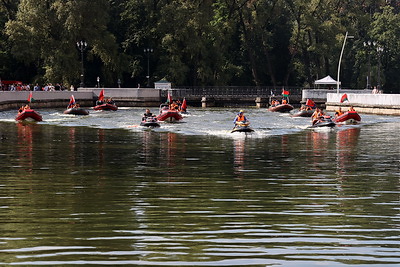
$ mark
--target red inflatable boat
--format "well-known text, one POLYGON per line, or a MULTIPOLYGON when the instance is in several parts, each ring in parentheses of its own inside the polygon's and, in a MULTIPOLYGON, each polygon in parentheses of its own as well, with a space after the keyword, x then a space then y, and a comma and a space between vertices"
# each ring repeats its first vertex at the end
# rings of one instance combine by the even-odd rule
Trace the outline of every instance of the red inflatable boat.
POLYGON ((176 110, 170 109, 169 109, 168 105, 162 105, 160 108, 160 113, 157 117, 157 121, 175 122, 183 119, 182 115, 176 110))
POLYGON ((96 106, 92 108, 95 110, 110 110, 114 111, 118 110, 118 108, 115 104, 106 103, 104 104, 96 105, 96 106))
POLYGON ((272 112, 288 112, 295 108, 292 105, 288 104, 280 104, 278 105, 269 107, 268 110, 272 112))
POLYGON ((337 123, 338 122, 345 122, 349 121, 353 122, 357 122, 361 121, 361 117, 359 115, 356 111, 349 111, 333 119, 333 121, 337 123))
POLYGON ((25 120, 38 121, 42 121, 42 116, 38 113, 35 111, 31 109, 25 109, 16 116, 15 120, 20 121, 25 120))

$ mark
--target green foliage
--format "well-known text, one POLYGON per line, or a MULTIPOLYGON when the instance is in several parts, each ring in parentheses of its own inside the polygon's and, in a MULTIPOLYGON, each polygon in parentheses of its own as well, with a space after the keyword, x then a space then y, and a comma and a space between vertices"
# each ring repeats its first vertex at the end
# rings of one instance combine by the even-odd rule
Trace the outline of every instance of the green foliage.
POLYGON ((134 86, 147 83, 147 67, 152 82, 164 77, 177 86, 210 85, 272 85, 313 86, 313 81, 326 75, 336 76, 337 66, 345 32, 355 37, 347 43, 342 63, 341 81, 344 86, 363 88, 369 68, 375 73, 381 68, 383 87, 390 91, 399 90, 400 82, 397 74, 400 70, 399 9, 397 1, 375 0, 354 1, 350 0, 279 0, 269 1, 247 0, 39 0, 24 0, 16 1, 0 1, 0 22, 4 29, 1 33, 0 50, 0 77, 6 75, 16 78, 24 73, 30 73, 26 80, 33 83, 36 79, 45 82, 79 83, 81 60, 81 55, 76 46, 76 41, 85 40, 89 46, 84 52, 84 65, 87 84, 94 86, 96 77, 100 76, 105 85, 115 86, 118 79, 122 79, 125 86, 134 86), (369 54, 362 43, 370 39, 384 48, 382 52, 369 54), (151 54, 143 51, 147 48, 152 48, 151 54))
POLYGON ((85 40, 89 45, 88 51, 90 56, 100 58, 103 65, 107 67, 108 71, 115 71, 118 58, 115 39, 107 29, 108 18, 108 1, 102 0, 92 2, 84 0, 72 1, 50 0, 46 1, 38 0, 21 0, 15 20, 9 20, 6 25, 6 33, 12 46, 13 55, 25 64, 35 63, 38 70, 43 70, 44 81, 49 82, 58 81, 68 84, 76 82, 80 74, 79 54, 76 47, 76 41, 85 40))
POLYGON ((394 12, 394 8, 387 6, 382 9, 382 13, 375 13, 373 19, 369 33, 372 38, 377 41, 377 48, 376 55, 378 63, 383 64, 383 73, 382 78, 385 79, 384 84, 386 83, 388 87, 399 93, 400 91, 400 81, 398 77, 400 70, 400 14, 394 12))

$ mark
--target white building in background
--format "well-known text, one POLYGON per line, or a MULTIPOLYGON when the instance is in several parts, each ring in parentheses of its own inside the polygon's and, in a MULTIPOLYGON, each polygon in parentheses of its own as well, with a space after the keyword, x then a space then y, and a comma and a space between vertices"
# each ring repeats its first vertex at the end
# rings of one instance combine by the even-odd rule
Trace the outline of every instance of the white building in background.
POLYGON ((155 87, 155 89, 167 90, 171 89, 171 82, 168 81, 163 79, 164 80, 160 80, 154 83, 155 87))

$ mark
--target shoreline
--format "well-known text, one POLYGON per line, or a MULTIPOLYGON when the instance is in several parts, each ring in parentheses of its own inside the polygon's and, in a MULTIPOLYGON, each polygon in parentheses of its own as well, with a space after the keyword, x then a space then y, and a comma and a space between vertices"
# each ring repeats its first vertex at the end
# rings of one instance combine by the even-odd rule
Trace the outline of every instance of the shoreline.
MULTIPOLYGON (((23 105, 28 104, 28 97, 31 92, 34 100, 30 105, 34 108, 59 108, 66 107, 70 100, 71 94, 82 107, 90 107, 94 106, 99 94, 102 89, 98 88, 78 88, 78 91, 0 91, 0 111, 13 110, 17 110, 23 105)), ((387 115, 400 116, 400 94, 378 94, 354 93, 346 92, 348 100, 343 103, 339 101, 344 92, 338 93, 326 93, 326 101, 321 101, 319 104, 325 106, 327 111, 336 111, 339 107, 344 108, 352 106, 360 113, 382 115, 387 115)), ((106 98, 112 97, 119 107, 158 107, 165 99, 162 95, 162 90, 151 88, 104 88, 106 98)), ((253 98, 225 96, 215 97, 211 97, 203 96, 200 100, 198 96, 193 96, 188 95, 186 98, 190 105, 197 106, 201 106, 204 108, 216 106, 217 102, 223 103, 226 106, 238 107, 253 106, 259 108, 267 108, 270 97, 259 97, 253 98)), ((303 90, 303 100, 305 94, 313 100, 310 90, 303 90)), ((304 101, 293 99, 291 103, 295 105, 299 104, 304 101)), ((315 94, 318 94, 318 90, 315 90, 315 94)))

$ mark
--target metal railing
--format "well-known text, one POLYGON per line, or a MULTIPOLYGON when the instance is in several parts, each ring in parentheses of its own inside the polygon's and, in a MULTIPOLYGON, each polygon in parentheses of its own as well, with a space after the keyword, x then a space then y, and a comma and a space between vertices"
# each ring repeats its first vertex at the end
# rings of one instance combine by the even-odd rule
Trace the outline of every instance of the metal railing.
MULTIPOLYGON (((282 88, 270 87, 240 87, 232 86, 218 87, 212 86, 214 87, 201 87, 179 88, 173 88, 169 90, 173 98, 184 98, 182 97, 191 98, 197 98, 205 96, 210 97, 239 97, 243 98, 247 97, 251 98, 258 97, 269 97, 273 95, 279 96, 282 95, 282 88)), ((290 95, 301 95, 303 88, 299 87, 285 87, 285 90, 290 92, 290 95)), ((161 97, 166 97, 168 93, 168 90, 161 90, 161 97)))

